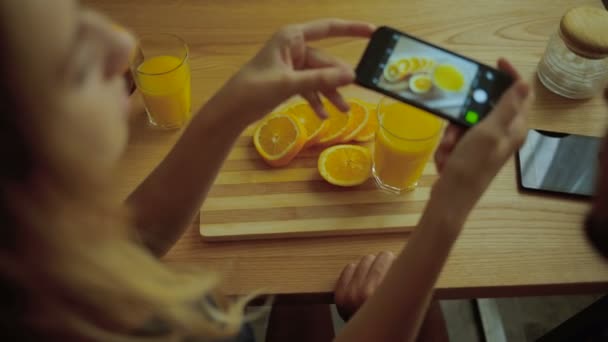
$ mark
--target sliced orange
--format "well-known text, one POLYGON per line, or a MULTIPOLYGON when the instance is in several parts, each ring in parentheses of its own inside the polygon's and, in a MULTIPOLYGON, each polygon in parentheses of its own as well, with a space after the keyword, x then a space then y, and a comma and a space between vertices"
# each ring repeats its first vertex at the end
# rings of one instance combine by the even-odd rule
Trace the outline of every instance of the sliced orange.
POLYGON ((322 120, 313 110, 308 103, 297 103, 289 108, 289 113, 299 121, 306 130, 307 140, 304 147, 312 146, 319 143, 322 137, 329 128, 329 122, 326 120, 322 120))
POLYGON ((401 79, 405 78, 410 71, 411 66, 412 66, 410 61, 407 59, 402 59, 397 62, 397 65, 400 72, 400 77, 401 79))
POLYGON ((422 72, 423 71, 425 72, 429 72, 433 67, 435 63, 433 59, 427 58, 425 61, 422 72))
POLYGON ((420 71, 424 71, 429 61, 430 60, 424 57, 420 57, 419 60, 420 64, 419 65, 419 69, 420 71))
POLYGON ((347 142, 353 140, 363 129, 367 124, 369 120, 369 112, 367 108, 364 104, 357 100, 352 100, 346 100, 350 107, 349 116, 349 121, 347 125, 349 130, 341 140, 343 142, 347 142))
POLYGON ((368 110, 368 111, 375 110, 377 109, 378 105, 378 103, 376 102, 374 103, 367 101, 360 100, 359 102, 365 106, 368 110))
POLYGON ((410 60, 410 72, 413 73, 417 72, 420 68, 421 66, 421 62, 420 58, 416 57, 411 57, 410 60))
POLYGON ((259 124, 254 133, 253 140, 256 149, 262 158, 271 166, 276 167, 285 166, 300 152, 307 140, 305 128, 295 118, 288 114, 275 114, 273 113, 259 124))
POLYGON ((377 110, 376 108, 370 109, 368 107, 369 115, 369 119, 367 123, 354 139, 355 141, 360 142, 367 142, 373 139, 378 128, 377 110))
POLYGON ((343 137, 350 132, 348 124, 349 124, 349 117, 348 113, 344 113, 340 111, 332 104, 325 100, 324 105, 326 110, 329 116, 326 120, 328 127, 324 133, 320 135, 319 144, 325 146, 329 146, 341 142, 343 137))
POLYGON ((372 157, 369 149, 363 146, 353 145, 337 145, 324 150, 320 155, 318 161, 318 169, 321 176, 328 182, 334 185, 343 186, 355 186, 363 183, 371 176, 372 157))

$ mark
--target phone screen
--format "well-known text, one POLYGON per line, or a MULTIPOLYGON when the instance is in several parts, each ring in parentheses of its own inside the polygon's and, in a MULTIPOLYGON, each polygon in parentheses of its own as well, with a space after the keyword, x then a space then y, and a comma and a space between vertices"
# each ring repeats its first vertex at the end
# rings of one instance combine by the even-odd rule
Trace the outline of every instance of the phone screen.
POLYGON ((558 133, 544 131, 530 130, 525 141, 518 154, 518 165, 521 188, 587 196, 592 196, 595 191, 597 169, 599 165, 599 155, 601 143, 601 139, 596 137, 558 133))
POLYGON ((505 74, 497 70, 389 28, 381 28, 377 38, 382 44, 370 42, 372 52, 366 51, 364 58, 374 59, 374 65, 361 61, 361 69, 367 68, 364 73, 370 78, 363 85, 377 89, 391 96, 428 110, 453 121, 469 126, 476 124, 491 110, 504 90, 510 85, 511 79, 505 74))

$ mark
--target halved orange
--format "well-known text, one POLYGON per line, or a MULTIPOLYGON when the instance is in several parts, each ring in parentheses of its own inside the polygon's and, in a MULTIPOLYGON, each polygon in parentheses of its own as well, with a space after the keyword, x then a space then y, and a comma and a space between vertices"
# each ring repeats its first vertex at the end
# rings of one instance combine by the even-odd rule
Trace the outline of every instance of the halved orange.
POLYGON ((321 176, 328 182, 334 185, 343 186, 355 186, 363 183, 371 176, 372 159, 370 151, 367 147, 355 145, 337 145, 324 150, 320 155, 318 161, 318 169, 321 176))
POLYGON ((347 101, 350 107, 349 116, 349 121, 347 125, 349 131, 340 141, 344 142, 352 141, 367 124, 369 120, 369 112, 367 108, 364 104, 357 100, 352 99, 347 101))
POLYGON ((273 113, 259 124, 254 133, 253 138, 254 146, 262 158, 271 166, 276 167, 285 166, 300 152, 307 140, 305 128, 295 118, 288 114, 283 113, 275 114, 273 113))
POLYGON ((329 127, 329 122, 326 120, 322 120, 307 103, 302 102, 294 105, 289 108, 289 113, 299 121, 306 130, 307 140, 304 147, 312 146, 319 143, 322 137, 329 127))
POLYGON ((350 132, 348 124, 349 124, 349 117, 348 113, 344 113, 340 111, 332 104, 327 101, 324 101, 324 106, 329 116, 326 120, 328 127, 324 133, 320 135, 319 144, 325 146, 330 146, 337 143, 341 142, 343 137, 350 132))
POLYGON ((367 123, 359 133, 355 136, 354 140, 358 142, 367 142, 373 139, 378 128, 377 109, 375 108, 372 109, 368 108, 369 114, 369 119, 367 123))

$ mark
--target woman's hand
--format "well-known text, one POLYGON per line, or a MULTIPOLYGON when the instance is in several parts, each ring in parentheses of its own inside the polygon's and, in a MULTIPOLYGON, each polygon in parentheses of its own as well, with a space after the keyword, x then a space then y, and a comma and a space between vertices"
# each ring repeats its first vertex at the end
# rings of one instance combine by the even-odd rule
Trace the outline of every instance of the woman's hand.
POLYGON ((513 76, 515 82, 503 95, 493 111, 481 122, 458 138, 457 132, 446 138, 450 144, 445 143, 438 152, 442 174, 433 187, 431 196, 416 228, 409 238, 405 247, 388 272, 371 272, 378 258, 373 263, 371 258, 363 259, 358 266, 350 265, 344 270, 335 292, 336 303, 348 313, 359 310, 342 330, 336 341, 413 341, 419 332, 440 273, 457 238, 471 210, 505 162, 523 142, 526 134, 525 116, 533 100, 531 89, 519 76, 508 62, 499 60, 499 67, 513 76), (367 298, 377 287, 378 291, 371 297, 367 298))
POLYGON ((450 123, 446 129, 443 136, 441 141, 434 155, 435 163, 438 172, 441 173, 446 162, 448 158, 462 136, 465 132, 465 129, 463 127, 450 123))
POLYGON ((369 297, 371 297, 384 278, 390 267, 395 259, 395 255, 390 252, 382 252, 377 255, 369 255, 362 258, 356 263, 351 263, 344 268, 336 285, 334 296, 335 304, 340 315, 345 322, 350 319, 369 297))
POLYGON ((319 116, 324 117, 328 116, 320 100, 320 93, 342 110, 348 110, 348 106, 336 89, 354 82, 355 77, 353 68, 345 63, 312 47, 307 46, 307 42, 333 37, 345 36, 358 37, 369 37, 376 28, 371 24, 334 19, 325 19, 287 26, 276 32, 255 57, 242 67, 220 91, 214 100, 221 100, 224 107, 228 106, 228 112, 237 112, 243 115, 238 118, 248 124, 259 119, 285 100, 294 95, 299 94, 307 100, 319 116))
POLYGON ((511 75, 514 79, 513 85, 505 92, 496 106, 484 120, 465 133, 461 128, 449 126, 435 156, 437 166, 442 175, 440 182, 450 184, 450 192, 452 196, 463 196, 472 200, 468 204, 473 205, 479 198, 504 164, 523 143, 526 135, 526 115, 533 101, 534 97, 529 85, 523 81, 512 65, 502 58, 498 63, 498 67, 511 75), (455 195, 454 190, 459 190, 455 195))

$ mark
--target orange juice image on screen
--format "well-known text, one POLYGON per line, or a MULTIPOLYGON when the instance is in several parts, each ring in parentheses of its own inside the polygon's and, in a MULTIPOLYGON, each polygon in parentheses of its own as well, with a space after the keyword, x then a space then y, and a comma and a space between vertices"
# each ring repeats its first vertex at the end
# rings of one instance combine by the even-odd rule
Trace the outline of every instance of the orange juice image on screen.
POLYGON ((146 60, 137 67, 137 80, 139 89, 143 96, 145 105, 151 120, 156 125, 163 128, 175 128, 180 127, 186 123, 190 118, 191 114, 191 78, 189 65, 187 60, 172 56, 156 56, 146 60))
POLYGON ((442 120, 420 109, 394 101, 384 99, 381 103, 378 110, 379 127, 376 136, 373 158, 373 167, 374 175, 379 186, 384 189, 395 192, 409 191, 415 188, 420 177, 439 140, 443 124, 442 120))
POLYGON ((465 81, 463 74, 454 66, 447 64, 443 64, 436 67, 433 73, 434 82, 439 88, 446 91, 455 92, 461 91, 464 85, 465 81))

